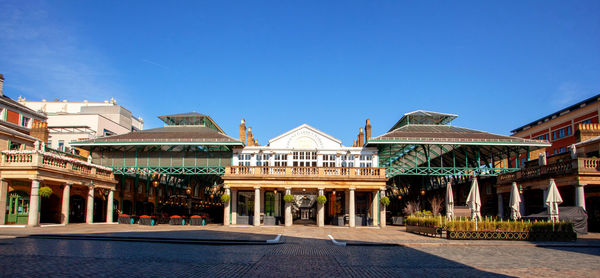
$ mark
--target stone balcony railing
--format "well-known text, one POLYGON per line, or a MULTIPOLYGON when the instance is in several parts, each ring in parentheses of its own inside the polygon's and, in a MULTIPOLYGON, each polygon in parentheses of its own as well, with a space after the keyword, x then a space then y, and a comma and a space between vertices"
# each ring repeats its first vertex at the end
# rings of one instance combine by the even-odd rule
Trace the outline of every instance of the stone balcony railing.
POLYGON ((228 166, 225 170, 225 176, 234 177, 264 177, 301 178, 305 177, 308 178, 380 178, 385 179, 385 168, 364 168, 342 167, 302 167, 272 166, 228 166))
POLYGON ((529 180, 533 179, 554 177, 573 174, 595 174, 600 175, 600 159, 594 158, 578 158, 569 160, 562 161, 546 165, 526 168, 516 172, 508 173, 498 176, 498 184, 505 184, 517 181, 529 180))
POLYGON ((22 151, 2 151, 2 158, 0 162, 0 168, 9 169, 17 169, 21 168, 26 169, 42 169, 64 171, 62 172, 78 175, 103 179, 114 179, 113 171, 109 168, 97 165, 65 156, 62 156, 54 153, 37 150, 26 150, 22 151))

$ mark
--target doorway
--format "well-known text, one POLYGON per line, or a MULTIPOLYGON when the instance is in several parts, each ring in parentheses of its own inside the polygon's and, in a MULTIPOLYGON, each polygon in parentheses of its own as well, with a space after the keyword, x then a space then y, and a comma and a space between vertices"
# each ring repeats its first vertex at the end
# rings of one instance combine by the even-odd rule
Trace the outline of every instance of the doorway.
POLYGON ((85 222, 86 204, 86 200, 82 197, 78 195, 72 195, 70 198, 70 205, 69 222, 72 223, 81 223, 85 222))
POLYGON ((24 191, 12 191, 7 195, 9 196, 8 209, 6 213, 6 224, 11 224, 26 225, 28 221, 29 207, 29 201, 30 197, 28 193, 24 191))

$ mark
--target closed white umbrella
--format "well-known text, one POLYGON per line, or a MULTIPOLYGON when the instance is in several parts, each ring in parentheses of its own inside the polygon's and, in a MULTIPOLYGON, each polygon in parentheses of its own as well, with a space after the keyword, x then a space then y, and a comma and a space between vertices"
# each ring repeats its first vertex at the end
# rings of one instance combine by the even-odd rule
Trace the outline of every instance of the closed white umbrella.
POLYGON ((452 189, 451 184, 449 181, 447 184, 446 197, 445 201, 446 205, 446 217, 450 220, 454 218, 454 202, 452 189))
POLYGON ((562 203, 563 201, 557 188, 554 179, 550 179, 546 197, 545 202, 548 208, 549 212, 549 217, 552 222, 558 221, 559 219, 559 212, 558 205, 562 203))
POLYGON ((478 185, 477 179, 474 175, 472 185, 467 198, 467 204, 471 210, 471 217, 475 222, 475 227, 477 231, 477 221, 482 219, 481 218, 480 210, 481 206, 481 200, 478 185))
POLYGON ((511 211, 511 219, 514 220, 521 218, 520 207, 521 200, 518 188, 516 182, 513 182, 511 191, 510 196, 510 200, 509 204, 511 211))

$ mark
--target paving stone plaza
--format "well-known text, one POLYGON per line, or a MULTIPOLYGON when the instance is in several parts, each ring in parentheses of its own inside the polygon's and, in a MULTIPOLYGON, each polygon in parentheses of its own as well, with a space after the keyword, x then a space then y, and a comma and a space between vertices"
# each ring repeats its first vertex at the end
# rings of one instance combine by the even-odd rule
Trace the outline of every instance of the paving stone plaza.
POLYGON ((558 242, 482 241, 452 241, 409 234, 402 227, 392 226, 384 229, 370 228, 316 228, 312 226, 276 227, 227 227, 215 225, 200 227, 162 225, 153 227, 130 225, 73 224, 67 227, 61 226, 29 228, 0 228, 0 272, 2 277, 58 277, 63 276, 94 277, 312 277, 320 276, 337 277, 554 277, 597 277, 600 272, 600 234, 588 234, 571 243, 558 242), (199 239, 206 242, 177 244, 156 242, 156 239, 199 239), (54 237, 68 234, 74 235, 106 237, 101 239, 79 239, 54 237), (280 241, 274 245, 263 242, 275 238, 280 234, 280 241), (337 246, 329 239, 329 234, 339 243, 348 243, 348 246, 337 246), (118 241, 134 238, 136 242, 118 241))

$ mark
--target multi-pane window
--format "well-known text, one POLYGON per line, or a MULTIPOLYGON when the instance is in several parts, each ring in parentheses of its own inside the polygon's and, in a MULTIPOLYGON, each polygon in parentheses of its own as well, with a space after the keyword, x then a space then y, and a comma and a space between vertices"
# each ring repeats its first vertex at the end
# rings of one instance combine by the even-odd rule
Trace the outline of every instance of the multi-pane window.
POLYGON ((238 157, 238 165, 241 166, 250 166, 251 155, 249 154, 239 154, 238 157))
POLYGON ((293 166, 310 167, 316 167, 317 165, 317 156, 316 152, 293 152, 293 166))
POLYGON ((372 156, 370 155, 361 155, 360 157, 359 164, 360 162, 360 167, 372 167, 372 156))
POLYGON ((256 166, 269 166, 269 162, 270 156, 269 154, 257 154, 256 157, 256 166))
POLYGON ((552 132, 552 136, 554 140, 562 138, 566 136, 568 136, 572 135, 572 131, 571 126, 566 126, 568 127, 562 128, 560 129, 552 132))
POLYGON ((14 142, 10 141, 9 142, 9 150, 20 150, 21 146, 21 144, 19 143, 14 142))
POLYGON ((58 150, 60 151, 64 151, 65 147, 64 144, 64 140, 59 140, 58 143, 58 150))
POLYGON ((352 155, 343 155, 342 158, 341 167, 354 167, 354 156, 352 155))
POLYGON ((30 118, 23 116, 21 118, 21 126, 26 127, 28 127, 30 120, 30 118))
POLYGON ((336 165, 335 166, 336 155, 334 154, 324 154, 323 157, 323 167, 335 167, 336 165))
POLYGON ((583 124, 591 124, 592 123, 591 119, 589 119, 584 121, 580 122, 583 124))
POLYGON ((274 166, 280 166, 278 167, 287 166, 287 154, 275 154, 274 157, 274 166))
POLYGON ((544 134, 544 135, 539 136, 538 135, 537 140, 548 140, 548 134, 544 134))

